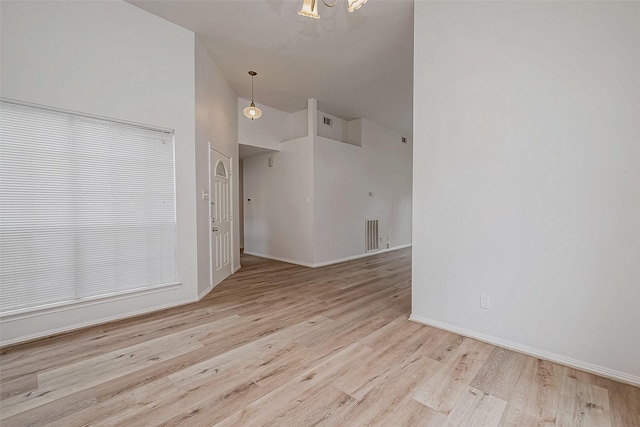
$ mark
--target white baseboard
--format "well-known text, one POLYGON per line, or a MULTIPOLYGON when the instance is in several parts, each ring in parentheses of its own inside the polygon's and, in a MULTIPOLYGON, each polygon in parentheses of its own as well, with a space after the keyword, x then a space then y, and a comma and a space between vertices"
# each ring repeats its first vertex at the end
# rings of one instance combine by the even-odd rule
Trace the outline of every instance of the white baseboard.
POLYGON ((371 252, 351 256, 317 263, 309 263, 297 260, 279 257, 248 251, 245 250, 244 254, 260 257, 302 266, 313 268, 321 267, 340 263, 353 260, 376 255, 401 249, 411 247, 411 243, 410 244, 402 245, 371 252))
POLYGON ((321 267, 334 264, 345 262, 362 258, 376 255, 401 249, 407 248, 412 246, 412 244, 404 244, 406 245, 401 245, 372 252, 368 252, 363 254, 359 254, 347 257, 342 258, 313 264, 313 267, 321 267))
POLYGON ((434 327, 501 347, 538 358, 557 363, 611 379, 638 387, 640 384, 640 377, 615 370, 574 359, 517 343, 466 329, 420 316, 411 314, 409 320, 422 324, 434 327))
MULTIPOLYGON (((212 291, 217 285, 210 284, 207 288, 200 293, 197 300, 200 301, 212 291)), ((233 274, 240 270, 241 266, 239 263, 237 266, 232 266, 232 273, 230 274, 233 274)), ((229 277, 229 276, 220 282, 221 283, 229 277)))
POLYGON ((213 290, 214 286, 213 285, 209 285, 208 287, 199 294, 197 300, 200 301, 213 290))
POLYGON ((244 250, 244 254, 250 255, 262 258, 270 259, 274 260, 302 266, 309 267, 313 267, 313 265, 309 263, 306 263, 302 261, 285 258, 281 257, 277 257, 260 253, 248 251, 244 250))

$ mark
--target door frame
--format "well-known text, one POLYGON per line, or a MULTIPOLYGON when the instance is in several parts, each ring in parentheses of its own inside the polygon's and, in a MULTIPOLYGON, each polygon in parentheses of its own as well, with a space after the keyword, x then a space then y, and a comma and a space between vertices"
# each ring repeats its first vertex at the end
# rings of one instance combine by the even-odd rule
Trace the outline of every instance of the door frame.
POLYGON ((217 285, 214 282, 214 272, 215 266, 213 260, 215 243, 211 229, 212 225, 212 207, 211 202, 213 199, 213 190, 212 183, 215 176, 215 171, 211 159, 211 151, 214 151, 223 157, 229 159, 228 177, 229 181, 229 203, 230 211, 229 215, 230 237, 230 253, 231 275, 235 273, 234 260, 234 243, 233 226, 234 222, 233 209, 234 206, 233 201, 233 166, 232 157, 228 156, 212 146, 209 140, 209 151, 208 155, 209 171, 209 180, 208 184, 209 192, 208 215, 207 223, 208 221, 209 249, 209 266, 210 272, 209 277, 211 289, 217 285))

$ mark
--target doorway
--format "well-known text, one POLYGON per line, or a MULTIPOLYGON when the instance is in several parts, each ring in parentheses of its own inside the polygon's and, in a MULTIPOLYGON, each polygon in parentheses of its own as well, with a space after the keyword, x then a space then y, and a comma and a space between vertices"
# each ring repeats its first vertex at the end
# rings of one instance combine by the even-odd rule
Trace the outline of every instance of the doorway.
POLYGON ((210 149, 210 215, 211 223, 210 234, 211 272, 211 280, 212 286, 216 286, 233 272, 233 253, 231 233, 232 228, 231 181, 231 159, 211 148, 210 149))

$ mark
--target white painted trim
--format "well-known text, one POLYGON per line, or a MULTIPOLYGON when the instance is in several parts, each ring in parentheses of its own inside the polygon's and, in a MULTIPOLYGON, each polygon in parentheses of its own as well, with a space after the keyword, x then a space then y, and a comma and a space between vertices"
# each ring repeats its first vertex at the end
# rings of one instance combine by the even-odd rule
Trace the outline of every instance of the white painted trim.
POLYGON ((591 373, 635 386, 640 386, 640 377, 589 363, 524 345, 466 329, 413 314, 411 314, 409 320, 422 324, 434 327, 501 347, 531 356, 557 363, 591 373))
MULTIPOLYGON (((233 167, 233 158, 228 156, 218 149, 209 141, 208 163, 209 167, 209 175, 208 179, 209 189, 208 210, 209 214, 208 221, 212 219, 211 202, 213 195, 212 181, 216 175, 211 163, 211 151, 214 151, 224 158, 228 159, 229 163, 228 174, 227 178, 229 186, 229 202, 231 211, 229 219, 230 235, 230 257, 231 271, 230 275, 234 273, 234 262, 235 258, 234 254, 233 235, 233 227, 234 223, 233 214, 233 167)), ((209 243, 209 270, 210 290, 226 279, 229 275, 216 284, 214 284, 214 268, 215 268, 213 259, 214 253, 214 243, 211 230, 210 232, 211 223, 208 222, 207 231, 208 229, 209 243)))
POLYGON ((214 286, 210 285, 198 295, 197 300, 200 301, 211 292, 214 288, 214 286))
POLYGON ((406 244, 371 252, 351 256, 319 263, 306 263, 301 261, 267 255, 248 251, 244 251, 245 254, 259 257, 288 263, 313 268, 321 267, 340 263, 353 260, 393 251, 413 246, 410 244, 406 244))
POLYGON ((238 264, 238 265, 233 267, 233 273, 235 273, 240 270, 242 266, 240 265, 242 264, 238 264))
POLYGON ((172 290, 182 286, 182 282, 174 282, 176 283, 165 284, 157 286, 151 288, 131 290, 116 294, 105 296, 100 296, 88 298, 80 301, 67 302, 25 310, 17 312, 4 314, 0 318, 0 323, 17 321, 34 317, 38 317, 49 314, 68 311, 90 306, 108 303, 109 302, 122 300, 172 290))
MULTIPOLYGON (((212 291, 217 285, 210 284, 210 286, 201 292, 198 296, 198 301, 200 301, 212 291)), ((236 273, 241 267, 241 265, 237 265, 239 266, 233 266, 232 270, 232 274, 236 273)), ((221 282, 220 283, 224 282, 229 276, 226 278, 221 282)))
POLYGON ((313 264, 313 267, 321 267, 325 266, 344 262, 362 258, 379 254, 393 251, 413 246, 411 244, 407 244, 405 245, 401 245, 390 248, 387 248, 379 250, 356 255, 334 260, 327 261, 313 264))
POLYGON ((22 336, 8 340, 3 340, 0 344, 2 347, 19 343, 27 342, 42 338, 53 336, 59 334, 73 331, 88 327, 142 315, 157 311, 176 307, 192 303, 197 301, 197 299, 188 299, 179 302, 161 305, 156 307, 143 309, 136 311, 127 313, 124 315, 118 315, 110 316, 95 320, 80 323, 60 328, 45 331, 41 331, 27 336, 22 336))
POLYGON ((308 101, 308 106, 307 110, 308 118, 308 137, 318 137, 317 126, 317 116, 318 112, 317 105, 317 99, 311 98, 308 101))

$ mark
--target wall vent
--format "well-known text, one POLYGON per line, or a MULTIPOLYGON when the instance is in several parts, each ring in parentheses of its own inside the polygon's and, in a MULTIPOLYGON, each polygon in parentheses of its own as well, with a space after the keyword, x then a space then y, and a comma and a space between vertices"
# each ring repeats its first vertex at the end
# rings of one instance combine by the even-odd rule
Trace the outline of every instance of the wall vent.
POLYGON ((370 252, 379 250, 379 242, 378 223, 378 219, 371 219, 366 221, 366 235, 365 240, 366 252, 370 252))
POLYGON ((332 122, 333 122, 331 118, 326 116, 323 116, 323 122, 325 125, 332 126, 332 122))

